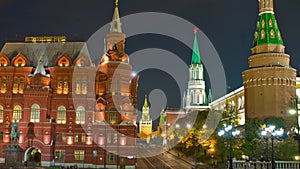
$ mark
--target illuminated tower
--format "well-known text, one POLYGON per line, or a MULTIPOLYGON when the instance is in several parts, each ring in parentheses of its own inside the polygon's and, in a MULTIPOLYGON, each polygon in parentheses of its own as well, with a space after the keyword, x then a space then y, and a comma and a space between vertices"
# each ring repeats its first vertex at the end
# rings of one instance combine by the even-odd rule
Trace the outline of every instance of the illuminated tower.
POLYGON ((254 38, 253 46, 251 50, 252 54, 248 59, 249 68, 243 72, 243 83, 245 90, 245 106, 246 118, 249 119, 255 118, 264 119, 271 117, 283 117, 287 115, 287 110, 291 102, 291 98, 295 96, 296 74, 296 70, 290 67, 290 56, 285 53, 285 48, 273 10, 273 0, 259 0, 259 18, 258 20, 254 38))
POLYGON ((139 125, 140 123, 140 137, 143 138, 147 138, 147 142, 149 141, 150 137, 150 136, 152 133, 152 119, 150 117, 150 110, 147 100, 147 96, 145 96, 144 104, 142 110, 142 115, 139 125))
POLYGON ((195 36, 194 37, 194 42, 192 55, 191 62, 189 70, 189 79, 187 92, 184 95, 183 101, 183 105, 184 109, 188 112, 190 111, 197 110, 206 109, 208 106, 206 94, 205 89, 205 84, 203 72, 203 66, 201 60, 199 49, 198 41, 197 38, 197 34, 198 30, 196 28, 194 31, 195 36))

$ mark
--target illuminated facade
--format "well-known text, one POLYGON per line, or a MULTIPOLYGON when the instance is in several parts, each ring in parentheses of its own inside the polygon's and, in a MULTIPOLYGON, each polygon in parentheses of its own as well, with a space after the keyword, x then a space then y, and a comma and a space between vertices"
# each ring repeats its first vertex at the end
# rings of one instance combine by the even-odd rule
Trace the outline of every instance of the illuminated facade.
POLYGON ((98 66, 91 62, 86 42, 66 42, 65 37, 26 37, 26 43, 6 43, 1 51, 0 58, 0 145, 0 157, 5 158, 4 150, 10 143, 10 135, 12 121, 16 120, 19 125, 20 136, 18 141, 20 146, 24 151, 24 161, 29 166, 64 166, 75 165, 86 168, 105 167, 118 167, 135 168, 136 162, 136 116, 135 108, 137 103, 136 99, 138 78, 132 76, 132 68, 124 51, 125 36, 122 32, 117 3, 116 5, 110 30, 106 37, 105 54, 98 66))

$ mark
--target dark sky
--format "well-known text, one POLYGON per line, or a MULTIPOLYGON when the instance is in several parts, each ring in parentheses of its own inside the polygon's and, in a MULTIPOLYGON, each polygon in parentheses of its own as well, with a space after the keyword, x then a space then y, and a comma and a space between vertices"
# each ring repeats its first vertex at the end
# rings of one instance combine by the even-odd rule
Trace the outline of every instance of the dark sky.
MULTIPOLYGON (((169 13, 184 18, 197 26, 206 34, 213 44, 219 54, 225 69, 227 81, 227 85, 231 87, 229 91, 236 89, 242 85, 241 72, 247 68, 247 58, 249 57, 256 23, 258 15, 258 5, 257 0, 152 0, 120 0, 120 14, 123 16, 139 12, 160 12, 169 13)), ((4 42, 11 41, 23 41, 24 37, 28 35, 66 35, 69 41, 85 41, 96 31, 105 24, 111 21, 114 5, 113 0, 87 0, 83 1, 77 0, 14 0, 0 0, 0 45, 3 46, 4 42)), ((299 23, 300 12, 299 8, 300 4, 300 0, 275 0, 275 12, 276 16, 286 48, 286 52, 291 55, 291 63, 293 67, 300 68, 300 49, 298 40, 300 39, 300 21, 299 23)), ((126 42, 126 51, 130 56, 130 53, 146 48, 153 47, 162 48, 173 52, 182 57, 186 64, 190 62, 191 52, 189 48, 180 42, 170 38, 157 35, 140 35, 128 38, 126 42), (143 43, 146 38, 148 43, 143 43)), ((160 85, 162 89, 165 89, 174 87, 174 90, 169 91, 170 95, 177 91, 176 86, 171 84, 172 78, 158 72, 145 71, 141 73, 141 83, 148 84, 141 86, 139 97, 160 85)), ((179 98, 172 103, 168 103, 168 106, 175 107, 181 102, 179 98)), ((100 46, 98 50, 103 50, 100 46)))

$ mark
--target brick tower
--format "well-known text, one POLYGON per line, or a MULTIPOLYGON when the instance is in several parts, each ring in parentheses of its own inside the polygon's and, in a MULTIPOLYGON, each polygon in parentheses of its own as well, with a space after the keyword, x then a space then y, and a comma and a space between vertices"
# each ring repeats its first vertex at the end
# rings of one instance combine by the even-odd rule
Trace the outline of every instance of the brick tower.
POLYGON ((245 105, 246 119, 251 119, 255 118, 264 119, 272 117, 284 117, 288 115, 287 111, 291 103, 291 98, 295 96, 296 74, 296 70, 290 67, 290 56, 285 53, 285 48, 273 10, 273 0, 259 0, 259 16, 252 49, 251 50, 252 54, 248 59, 249 68, 243 72, 243 84, 245 88, 245 105))

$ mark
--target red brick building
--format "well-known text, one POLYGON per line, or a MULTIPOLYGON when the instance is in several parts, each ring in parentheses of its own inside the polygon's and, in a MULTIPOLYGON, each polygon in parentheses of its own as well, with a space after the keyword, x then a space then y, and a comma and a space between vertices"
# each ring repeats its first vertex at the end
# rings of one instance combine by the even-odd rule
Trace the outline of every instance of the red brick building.
POLYGON ((20 136, 18 142, 20 146, 24 151, 24 161, 29 165, 37 165, 47 166, 60 165, 64 166, 75 165, 86 168, 101 167, 134 167, 136 163, 136 152, 135 148, 136 140, 136 122, 137 114, 135 110, 136 102, 138 77, 132 77, 132 68, 124 51, 125 36, 122 32, 118 9, 116 4, 111 28, 106 37, 106 52, 99 65, 92 64, 86 42, 66 42, 65 37, 27 37, 25 43, 6 43, 1 51, 0 58, 0 147, 0 156, 5 159, 5 148, 11 144, 10 136, 11 125, 14 120, 18 122, 20 136))

